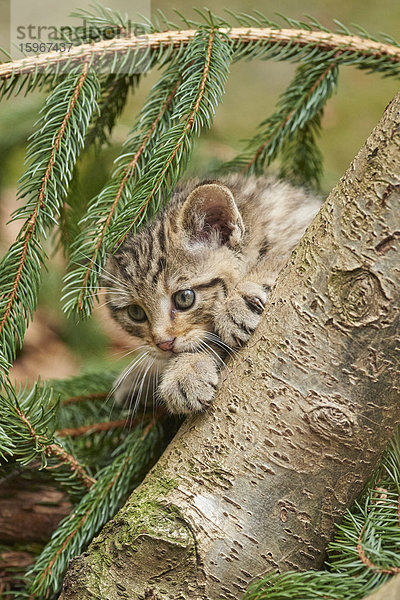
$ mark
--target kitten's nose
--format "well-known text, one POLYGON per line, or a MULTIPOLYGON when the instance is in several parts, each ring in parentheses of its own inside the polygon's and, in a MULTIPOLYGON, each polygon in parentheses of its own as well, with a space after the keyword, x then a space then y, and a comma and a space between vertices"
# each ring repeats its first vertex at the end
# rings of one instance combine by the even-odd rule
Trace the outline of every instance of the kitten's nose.
POLYGON ((170 351, 173 349, 174 343, 176 338, 175 337, 172 339, 168 340, 157 343, 156 344, 161 350, 166 351, 170 351))

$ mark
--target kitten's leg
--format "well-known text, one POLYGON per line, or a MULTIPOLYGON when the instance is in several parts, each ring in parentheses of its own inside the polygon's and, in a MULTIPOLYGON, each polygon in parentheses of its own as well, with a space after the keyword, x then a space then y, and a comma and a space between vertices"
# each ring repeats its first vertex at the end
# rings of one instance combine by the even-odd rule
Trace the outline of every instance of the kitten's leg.
POLYGON ((258 325, 265 306, 269 290, 273 284, 282 265, 282 258, 278 261, 265 260, 260 263, 240 280, 227 296, 225 300, 215 310, 214 318, 215 330, 224 343, 232 347, 239 347, 245 344, 251 336, 258 325))
POLYGON ((203 351, 195 353, 183 353, 171 359, 162 376, 161 382, 158 388, 158 392, 161 398, 165 403, 167 408, 170 412, 182 414, 202 411, 208 406, 214 397, 218 382, 218 371, 216 361, 203 351))

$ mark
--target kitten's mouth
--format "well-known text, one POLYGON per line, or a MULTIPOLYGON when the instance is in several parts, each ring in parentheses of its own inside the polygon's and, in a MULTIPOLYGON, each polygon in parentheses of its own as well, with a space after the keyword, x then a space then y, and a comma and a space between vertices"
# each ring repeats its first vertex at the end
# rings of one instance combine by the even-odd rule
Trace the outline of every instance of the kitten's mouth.
POLYGON ((154 348, 155 353, 156 357, 162 360, 166 360, 173 356, 176 356, 181 354, 190 353, 196 353, 200 351, 202 347, 198 346, 194 347, 191 344, 190 347, 184 348, 173 348, 169 350, 162 350, 157 347, 154 348))
POLYGON ((177 350, 179 349, 173 349, 165 351, 166 350, 160 350, 157 348, 155 348, 157 357, 163 359, 167 359, 174 355, 178 355, 187 352, 195 352, 199 350, 195 349, 191 349, 191 350, 187 349, 183 349, 177 350))
POLYGON ((166 360, 171 357, 174 353, 174 351, 172 350, 164 351, 166 350, 161 350, 157 347, 153 347, 152 350, 153 350, 153 354, 157 359, 162 360, 166 360))

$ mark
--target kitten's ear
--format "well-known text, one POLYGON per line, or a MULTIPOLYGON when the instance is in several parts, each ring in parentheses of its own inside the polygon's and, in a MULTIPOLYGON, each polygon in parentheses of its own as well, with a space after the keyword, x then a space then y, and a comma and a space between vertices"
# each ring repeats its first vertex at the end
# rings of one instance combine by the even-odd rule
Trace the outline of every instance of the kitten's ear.
POLYGON ((236 205, 232 192, 224 185, 217 183, 211 183, 198 186, 189 195, 183 205, 178 219, 190 242, 204 242, 213 238, 218 240, 220 244, 235 247, 240 243, 245 230, 242 218, 236 205))

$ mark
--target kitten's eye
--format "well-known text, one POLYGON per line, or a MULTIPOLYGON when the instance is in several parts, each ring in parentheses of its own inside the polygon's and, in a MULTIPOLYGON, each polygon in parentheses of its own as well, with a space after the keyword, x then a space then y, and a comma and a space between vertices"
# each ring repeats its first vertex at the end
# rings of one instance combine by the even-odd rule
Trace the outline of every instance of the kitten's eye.
POLYGON ((182 290, 176 292, 173 296, 173 300, 175 305, 178 310, 186 310, 193 306, 195 299, 195 295, 194 291, 190 289, 182 290))
POLYGON ((139 322, 143 322, 147 320, 147 317, 145 312, 139 305, 135 304, 133 304, 128 307, 127 311, 130 318, 134 321, 139 322))

